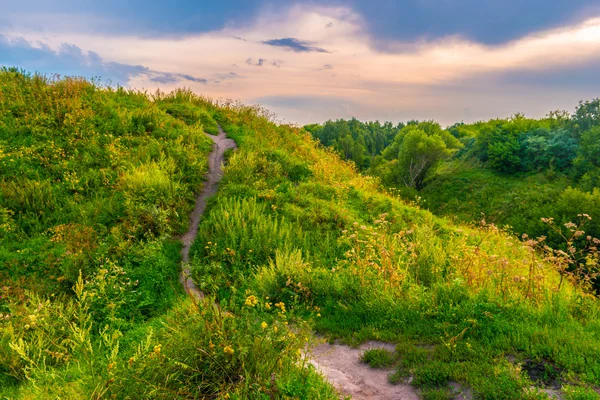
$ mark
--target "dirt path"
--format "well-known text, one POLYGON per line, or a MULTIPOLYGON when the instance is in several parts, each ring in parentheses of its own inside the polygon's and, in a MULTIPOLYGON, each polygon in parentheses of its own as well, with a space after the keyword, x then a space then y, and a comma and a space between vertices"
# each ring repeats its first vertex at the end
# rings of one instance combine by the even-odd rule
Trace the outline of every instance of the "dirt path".
MULTIPOLYGON (((369 342, 357 349, 341 345, 320 344, 310 351, 311 362, 329 381, 337 389, 345 396, 351 396, 356 400, 419 400, 412 386, 406 385, 392 385, 386 380, 390 371, 373 369, 367 365, 360 362, 360 356, 365 349, 372 348, 387 348, 393 351, 393 345, 376 342, 369 342)), ((200 221, 205 211, 208 198, 216 194, 223 174, 221 166, 224 160, 225 150, 237 148, 236 144, 232 139, 228 139, 219 125, 219 136, 206 135, 215 143, 213 149, 209 156, 209 168, 203 190, 197 197, 195 207, 190 217, 189 229, 181 238, 183 245, 181 252, 182 262, 182 269, 180 280, 187 294, 198 300, 204 297, 203 292, 194 283, 190 273, 189 264, 189 254, 191 246, 197 236, 200 221)))
POLYGON ((190 274, 189 264, 189 251, 198 233, 199 224, 206 207, 207 199, 216 193, 223 174, 221 166, 224 160, 225 150, 237 148, 236 144, 233 140, 226 137, 226 134, 219 125, 218 128, 219 136, 207 135, 214 143, 213 149, 209 156, 209 167, 203 189, 197 197, 195 207, 190 217, 189 229, 181 238, 183 245, 181 252, 182 262, 182 272, 180 276, 180 280, 187 294, 197 299, 203 298, 203 294, 196 286, 190 274))
POLYGON ((321 344, 312 349, 310 361, 339 392, 356 400, 418 400, 419 398, 414 388, 408 384, 393 385, 389 383, 387 377, 391 371, 386 369, 374 369, 360 361, 360 357, 366 349, 383 348, 394 352, 395 346, 389 343, 377 342, 368 342, 356 349, 342 345, 321 344))

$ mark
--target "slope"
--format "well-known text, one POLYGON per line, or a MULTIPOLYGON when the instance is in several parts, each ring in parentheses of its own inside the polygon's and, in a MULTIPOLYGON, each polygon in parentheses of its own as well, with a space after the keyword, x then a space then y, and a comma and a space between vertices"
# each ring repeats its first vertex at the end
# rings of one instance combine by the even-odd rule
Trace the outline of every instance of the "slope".
POLYGON ((264 110, 228 103, 217 104, 186 91, 152 95, 101 88, 80 80, 47 81, 11 70, 0 74, 2 165, 30 165, 39 152, 59 143, 54 162, 30 169, 24 184, 13 170, 2 167, 2 231, 3 278, 10 281, 0 300, 0 396, 10 398, 337 398, 335 391, 321 379, 301 353, 317 334, 352 345, 376 339, 396 344, 396 351, 364 353, 364 361, 373 366, 393 366, 392 382, 411 381, 424 398, 450 398, 457 383, 469 387, 477 398, 518 399, 545 398, 543 390, 559 388, 570 398, 591 398, 600 380, 598 299, 562 280, 554 266, 542 260, 534 250, 492 226, 472 227, 457 225, 395 197, 328 150, 316 144, 304 130, 274 123, 264 110), (180 255, 175 237, 182 232, 205 171, 210 144, 203 134, 202 119, 215 129, 217 120, 240 147, 229 154, 218 194, 210 199, 190 254, 190 269, 196 284, 207 296, 205 302, 188 299, 177 283, 180 255), (71 190, 69 178, 102 173, 104 167, 115 177, 98 194, 102 179, 71 190), (112 132, 127 140, 115 153, 112 132), (69 236, 77 223, 83 225, 76 241, 69 236), (101 244, 93 251, 81 244, 88 240, 101 244), (18 198, 15 188, 35 188, 18 198), (52 164, 59 176, 46 176, 52 164), (62 236, 52 239, 62 224, 62 236))

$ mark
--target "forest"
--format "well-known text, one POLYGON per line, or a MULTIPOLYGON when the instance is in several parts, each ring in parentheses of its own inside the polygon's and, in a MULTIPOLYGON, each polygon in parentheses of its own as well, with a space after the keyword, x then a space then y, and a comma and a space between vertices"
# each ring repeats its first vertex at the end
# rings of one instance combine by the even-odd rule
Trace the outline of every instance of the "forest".
MULTIPOLYGON (((385 369, 390 384, 409 386, 422 400, 456 399, 456 386, 467 388, 473 399, 538 400, 557 393, 566 400, 599 399, 600 376, 600 304, 591 279, 600 261, 596 239, 587 232, 597 220, 585 204, 596 205, 598 102, 581 103, 574 115, 556 114, 538 121, 519 117, 445 129, 430 121, 397 125, 340 121, 304 128, 279 124, 269 110, 233 102, 216 102, 184 89, 151 93, 103 86, 81 78, 41 76, 10 67, 0 70, 0 399, 340 399, 343 395, 310 363, 312 346, 324 340, 348 347, 374 340, 390 343, 390 349, 363 353, 364 368, 385 369), (202 189, 213 136, 221 127, 239 148, 228 153, 218 193, 209 200, 186 265, 204 298, 188 297, 178 279, 182 268, 180 236, 185 232, 196 194, 202 189), (506 213, 534 212, 535 204, 555 238, 519 237, 490 220, 471 223, 469 213, 485 212, 499 220, 506 213), (502 208, 502 202, 529 196, 538 203, 502 208), (484 210, 473 196, 489 180, 484 210), (437 207, 427 190, 459 201, 440 201, 437 207), (534 160, 528 156, 534 147, 545 149, 534 160), (557 157, 558 148, 569 148, 568 157, 557 157), (456 175, 456 180, 445 181, 443 175, 456 175)), ((514 216, 528 222, 527 214, 514 216)))

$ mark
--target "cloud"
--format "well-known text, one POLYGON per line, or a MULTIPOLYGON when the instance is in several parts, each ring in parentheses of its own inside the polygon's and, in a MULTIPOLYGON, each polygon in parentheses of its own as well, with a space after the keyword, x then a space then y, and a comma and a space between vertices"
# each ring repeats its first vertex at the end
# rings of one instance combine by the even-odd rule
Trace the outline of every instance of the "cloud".
POLYGON ((220 80, 228 80, 237 79, 241 78, 241 76, 234 72, 231 72, 227 73, 221 73, 217 74, 217 78, 220 80))
MULTIPOLYGON (((263 58, 259 58, 256 62, 256 64, 253 59, 254 58, 248 58, 245 62, 247 65, 261 67, 269 60, 263 58)), ((275 66, 279 67, 279 64, 278 66, 277 61, 272 62, 272 65, 275 66)))
POLYGON ((203 78, 199 78, 192 76, 188 74, 172 73, 164 72, 150 71, 146 74, 149 75, 152 82, 163 83, 163 84, 174 83, 178 82, 185 81, 200 83, 206 84, 208 80, 203 78))
MULTIPOLYGON (((306 8, 318 10, 342 4, 358 13, 373 38, 382 41, 418 41, 424 38, 435 39, 456 35, 485 44, 498 44, 517 39, 534 32, 562 26, 595 16, 600 16, 600 6, 597 0, 407 0, 400 1, 385 0, 298 0, 292 3, 304 4, 306 8)), ((227 29, 233 26, 247 28, 261 13, 284 14, 290 2, 265 0, 251 1, 246 0, 206 1, 183 0, 176 2, 133 0, 126 1, 112 0, 96 2, 72 0, 29 0, 25 1, 3 1, 0 26, 5 27, 7 21, 17 26, 28 27, 42 26, 46 31, 65 30, 94 33, 105 36, 127 36, 182 39, 190 36, 227 29)), ((337 24, 338 19, 322 20, 321 26, 337 24)), ((300 32, 291 32, 285 35, 297 37, 300 32)), ((273 36, 263 37, 285 37, 275 31, 273 36)))
POLYGON ((17 66, 43 73, 58 73, 64 75, 82 75, 89 78, 100 77, 109 83, 127 84, 131 78, 142 75, 148 76, 151 82, 166 83, 188 81, 206 83, 206 79, 198 78, 187 74, 156 71, 142 65, 134 65, 111 61, 104 61, 100 55, 93 51, 84 52, 81 48, 73 44, 63 43, 55 50, 40 42, 38 47, 21 37, 13 38, 0 34, 0 65, 11 66, 17 66))
POLYGON ((314 43, 309 41, 304 41, 294 38, 284 38, 280 39, 276 39, 264 41, 260 42, 270 46, 279 47, 296 52, 311 52, 324 53, 328 53, 330 52, 322 48, 313 46, 314 43))
POLYGON ((12 41, 8 50, 0 44, 0 62, 24 67, 29 69, 117 79, 131 87, 172 89, 184 83, 193 89, 213 98, 231 98, 247 102, 268 98, 268 105, 288 119, 304 122, 308 119, 346 117, 350 114, 367 119, 439 119, 443 123, 508 115, 518 111, 542 116, 550 109, 571 108, 578 100, 598 96, 598 82, 592 66, 600 65, 600 18, 577 21, 558 28, 521 36, 517 40, 492 45, 458 36, 447 36, 440 39, 390 40, 383 51, 362 15, 348 7, 295 6, 284 9, 266 9, 242 25, 234 24, 208 32, 178 38, 112 34, 107 35, 85 32, 0 29, 12 41), (332 53, 295 51, 285 42, 276 45, 263 43, 265 38, 295 38, 301 45, 326 49, 332 53), (575 80, 581 65, 591 65, 589 71, 575 80), (239 54, 261 54, 243 60, 239 54), (230 70, 238 76, 224 82, 230 70), (294 104, 285 97, 297 97, 294 104), (314 97, 329 99, 319 103, 314 97))

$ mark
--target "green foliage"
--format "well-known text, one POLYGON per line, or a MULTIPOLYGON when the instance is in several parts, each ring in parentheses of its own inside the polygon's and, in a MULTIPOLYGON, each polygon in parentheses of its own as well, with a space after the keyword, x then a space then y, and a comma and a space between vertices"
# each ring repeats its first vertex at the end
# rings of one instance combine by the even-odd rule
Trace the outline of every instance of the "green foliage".
POLYGON ((382 124, 378 122, 363 123, 355 119, 348 121, 343 120, 329 121, 322 125, 315 124, 306 126, 305 129, 309 132, 324 145, 333 147, 344 159, 352 161, 361 168, 368 168, 371 162, 371 158, 380 154, 393 140, 397 133, 404 125, 400 123, 396 126, 389 122, 382 124))
MULTIPOLYGON (((210 113, 206 110, 193 103, 190 100, 194 97, 190 94, 186 94, 181 96, 176 93, 174 93, 168 96, 161 97, 161 102, 160 107, 169 114, 183 121, 190 126, 201 126, 205 132, 215 135, 218 135, 218 125, 210 113)), ((186 92, 180 91, 183 95, 186 92)))
POLYGON ((568 386, 564 388, 565 395, 564 399, 569 400, 596 400, 600 399, 600 394, 592 388, 578 387, 568 386))
POLYGON ((591 101, 581 101, 577 107, 575 112, 572 118, 572 123, 576 131, 580 132, 584 132, 600 125, 600 99, 597 98, 591 101))
POLYGON ((412 130, 404 135, 402 142, 402 146, 398 154, 398 168, 402 171, 404 176, 402 179, 406 186, 418 189, 423 186, 423 182, 429 171, 434 165, 449 154, 447 147, 442 138, 437 135, 427 135, 424 131, 418 130, 412 130))
POLYGON ((520 150, 520 145, 516 138, 505 138, 507 139, 498 140, 488 144, 487 155, 491 167, 501 172, 511 173, 519 171, 521 163, 521 161, 518 154, 520 150))
POLYGON ((395 362, 394 355, 389 351, 385 349, 369 349, 364 352, 361 356, 361 361, 367 364, 373 368, 387 368, 392 366, 395 362))

